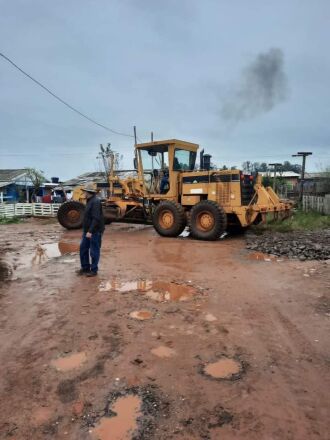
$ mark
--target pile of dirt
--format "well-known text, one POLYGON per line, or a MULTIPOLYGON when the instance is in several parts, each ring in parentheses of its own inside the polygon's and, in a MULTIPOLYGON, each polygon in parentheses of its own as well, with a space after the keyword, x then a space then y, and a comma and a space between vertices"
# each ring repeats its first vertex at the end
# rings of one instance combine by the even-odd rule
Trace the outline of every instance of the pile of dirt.
POLYGON ((290 258, 298 259, 302 261, 309 260, 326 260, 330 259, 330 229, 315 231, 300 231, 280 233, 279 232, 267 231, 260 235, 250 232, 246 235, 247 242, 246 247, 251 250, 273 255, 278 256, 284 256, 290 258))

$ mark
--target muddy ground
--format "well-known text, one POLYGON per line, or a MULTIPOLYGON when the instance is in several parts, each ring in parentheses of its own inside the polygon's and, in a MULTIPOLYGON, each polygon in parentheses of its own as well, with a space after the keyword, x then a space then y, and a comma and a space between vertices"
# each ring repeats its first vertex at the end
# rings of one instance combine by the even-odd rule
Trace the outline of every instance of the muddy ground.
POLYGON ((169 239, 159 237, 151 227, 107 226, 104 238, 100 272, 97 278, 80 278, 73 272, 79 267, 78 250, 80 231, 64 231, 56 222, 33 219, 20 224, 0 226, 1 329, 0 338, 0 438, 15 440, 77 439, 82 440, 161 439, 191 440, 204 439, 329 439, 330 290, 329 261, 294 261, 283 258, 272 258, 246 250, 244 237, 229 237, 217 242, 198 242, 185 237, 169 239))

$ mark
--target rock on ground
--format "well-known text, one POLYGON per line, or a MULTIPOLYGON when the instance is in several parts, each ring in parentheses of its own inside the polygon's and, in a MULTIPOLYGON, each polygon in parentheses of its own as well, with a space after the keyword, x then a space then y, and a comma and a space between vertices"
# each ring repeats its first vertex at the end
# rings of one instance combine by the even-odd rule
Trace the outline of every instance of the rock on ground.
POLYGON ((330 229, 314 231, 300 231, 280 233, 280 232, 267 231, 260 235, 250 232, 247 235, 247 243, 246 247, 251 250, 258 251, 272 255, 298 259, 302 261, 309 260, 326 260, 330 259, 330 229))

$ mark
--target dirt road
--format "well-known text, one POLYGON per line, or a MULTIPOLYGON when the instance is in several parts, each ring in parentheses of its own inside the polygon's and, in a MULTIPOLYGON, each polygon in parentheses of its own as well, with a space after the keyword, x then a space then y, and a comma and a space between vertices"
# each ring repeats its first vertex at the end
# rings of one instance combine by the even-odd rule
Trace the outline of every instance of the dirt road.
POLYGON ((64 439, 90 440, 157 439, 195 440, 200 439, 298 439, 329 439, 330 382, 329 309, 330 276, 327 262, 300 262, 268 257, 246 251, 244 238, 230 238, 217 242, 198 242, 185 237, 174 239, 161 238, 149 227, 107 226, 104 238, 100 273, 97 278, 80 278, 73 273, 78 266, 79 231, 65 231, 54 222, 31 220, 21 224, 0 226, 1 277, 13 279, 1 282, 0 351, 0 438, 13 440, 64 439))

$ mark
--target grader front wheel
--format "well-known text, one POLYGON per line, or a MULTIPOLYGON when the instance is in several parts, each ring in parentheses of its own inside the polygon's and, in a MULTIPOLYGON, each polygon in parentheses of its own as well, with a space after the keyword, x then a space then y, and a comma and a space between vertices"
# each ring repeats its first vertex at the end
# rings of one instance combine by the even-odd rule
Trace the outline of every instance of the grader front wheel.
POLYGON ((205 200, 198 203, 191 209, 190 220, 190 226, 191 234, 194 238, 202 240, 215 240, 219 238, 221 234, 226 231, 227 223, 227 217, 225 212, 222 207, 213 201, 205 200))
POLYGON ((153 223, 154 227, 159 234, 163 236, 170 237, 176 237, 182 233, 186 225, 186 219, 185 212, 182 206, 176 202, 170 201, 163 201, 156 207, 153 216, 153 223))
POLYGON ((70 201, 62 204, 59 209, 57 215, 58 220, 61 225, 67 229, 78 229, 82 227, 83 217, 85 207, 82 203, 75 201, 70 201))

